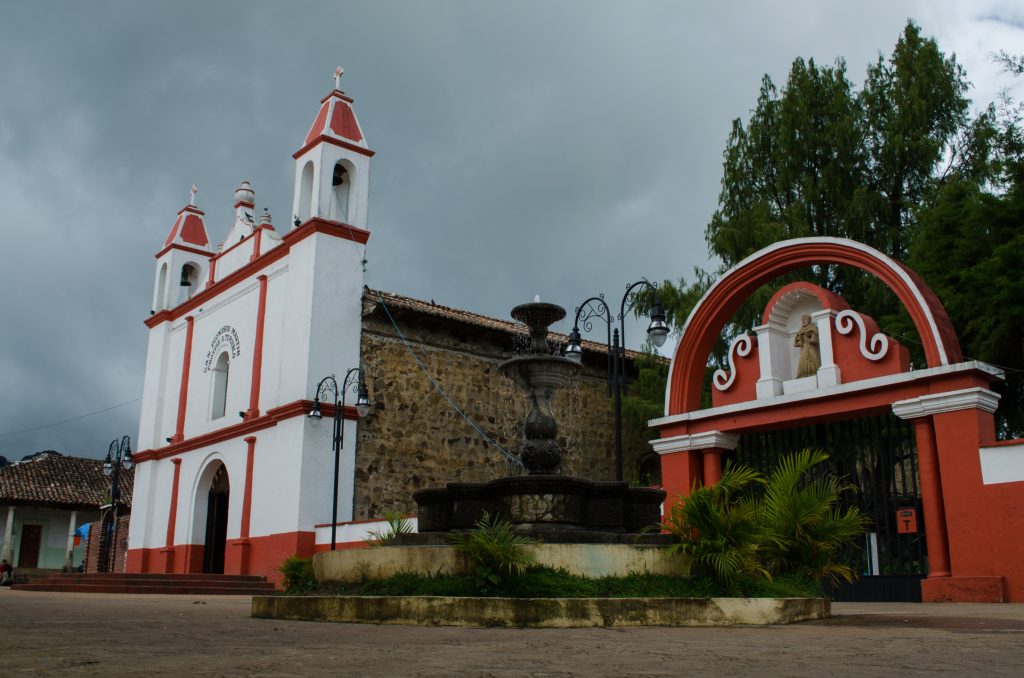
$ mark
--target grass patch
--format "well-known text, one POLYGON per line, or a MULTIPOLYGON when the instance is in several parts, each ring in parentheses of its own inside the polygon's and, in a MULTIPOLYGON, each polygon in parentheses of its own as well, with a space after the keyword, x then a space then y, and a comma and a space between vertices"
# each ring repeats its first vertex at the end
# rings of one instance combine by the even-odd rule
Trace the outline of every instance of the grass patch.
MULTIPOLYGON (((385 579, 375 579, 356 584, 323 584, 306 595, 499 597, 522 598, 624 598, 641 597, 706 598, 730 595, 710 578, 685 578, 660 575, 635 575, 590 579, 545 567, 532 567, 517 575, 509 575, 482 588, 480 578, 473 576, 442 575, 433 577, 407 573, 401 573, 385 579)), ((820 585, 795 575, 776 577, 773 581, 753 580, 740 582, 738 594, 749 597, 819 597, 823 595, 820 585)))

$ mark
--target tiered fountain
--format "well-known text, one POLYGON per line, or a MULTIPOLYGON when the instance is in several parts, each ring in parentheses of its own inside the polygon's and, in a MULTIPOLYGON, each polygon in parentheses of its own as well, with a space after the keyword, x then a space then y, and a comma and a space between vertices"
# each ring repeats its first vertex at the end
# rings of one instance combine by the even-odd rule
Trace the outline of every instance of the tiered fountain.
MULTIPOLYGON (((486 511, 510 522, 518 532, 531 534, 546 542, 589 543, 636 542, 642 529, 658 524, 665 491, 648 488, 630 488, 626 482, 596 481, 560 474, 561 451, 556 440, 557 424, 551 410, 551 401, 556 389, 565 386, 578 366, 573 360, 551 354, 546 340, 549 325, 565 317, 565 309, 553 304, 537 302, 516 306, 510 315, 530 328, 529 354, 508 359, 498 367, 502 374, 513 379, 529 395, 530 409, 525 422, 520 461, 529 474, 505 477, 484 483, 450 483, 445 487, 416 491, 413 496, 417 504, 420 537, 405 541, 424 543, 431 535, 472 528, 486 511)), ((659 541, 658 535, 650 534, 642 541, 659 541)))

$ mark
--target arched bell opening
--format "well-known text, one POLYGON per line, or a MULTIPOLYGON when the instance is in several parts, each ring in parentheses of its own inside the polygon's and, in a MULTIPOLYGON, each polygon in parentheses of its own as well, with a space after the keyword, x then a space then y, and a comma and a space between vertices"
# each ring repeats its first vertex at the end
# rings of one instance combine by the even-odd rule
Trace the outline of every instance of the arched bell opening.
POLYGON ((300 180, 298 213, 297 216, 300 223, 304 223, 312 216, 314 173, 314 162, 308 161, 303 167, 300 180))
POLYGON ((345 161, 339 161, 334 165, 331 183, 331 198, 329 218, 348 224, 349 212, 349 204, 353 172, 345 161))

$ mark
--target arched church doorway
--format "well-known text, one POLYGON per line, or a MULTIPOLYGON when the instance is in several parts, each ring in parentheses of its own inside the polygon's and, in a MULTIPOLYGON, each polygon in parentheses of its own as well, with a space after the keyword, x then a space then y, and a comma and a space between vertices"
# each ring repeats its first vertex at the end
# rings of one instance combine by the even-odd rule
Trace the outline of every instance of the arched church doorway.
POLYGON ((223 574, 225 556, 230 485, 226 467, 221 463, 212 477, 206 497, 206 520, 204 546, 203 573, 223 574))

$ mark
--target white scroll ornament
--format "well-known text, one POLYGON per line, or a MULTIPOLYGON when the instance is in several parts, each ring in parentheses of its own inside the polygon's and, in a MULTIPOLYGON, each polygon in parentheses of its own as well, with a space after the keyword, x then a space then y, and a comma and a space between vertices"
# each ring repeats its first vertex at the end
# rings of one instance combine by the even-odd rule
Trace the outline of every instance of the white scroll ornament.
POLYGON ((881 359, 886 355, 889 345, 887 338, 880 332, 870 336, 870 350, 868 346, 867 331, 863 320, 859 314, 851 310, 845 310, 838 313, 835 318, 836 328, 840 334, 847 335, 851 333, 855 325, 859 330, 859 346, 862 356, 869 360, 876 361, 881 359))
POLYGON ((750 354, 753 345, 750 334, 742 334, 731 341, 728 353, 728 365, 733 369, 729 374, 722 369, 717 369, 713 375, 713 383, 716 388, 721 391, 725 391, 729 389, 735 381, 737 370, 735 360, 735 356, 745 357, 750 354))

